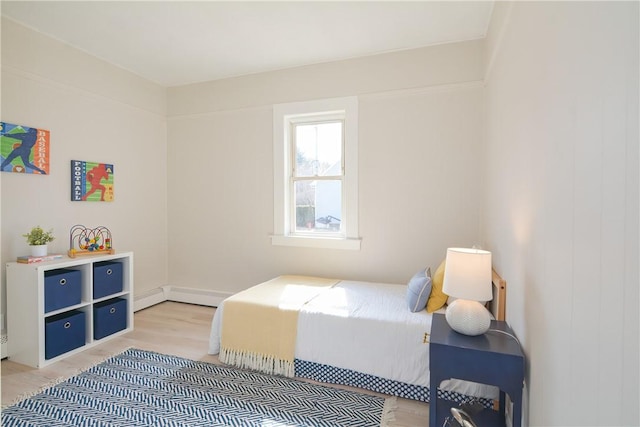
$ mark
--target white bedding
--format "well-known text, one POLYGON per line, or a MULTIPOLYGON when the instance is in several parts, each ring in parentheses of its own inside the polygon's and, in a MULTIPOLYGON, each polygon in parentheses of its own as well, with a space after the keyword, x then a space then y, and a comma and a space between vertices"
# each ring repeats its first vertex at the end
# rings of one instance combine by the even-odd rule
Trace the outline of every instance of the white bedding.
MULTIPOLYGON (((429 387, 429 345, 424 342, 425 334, 430 332, 432 315, 425 310, 415 313, 409 311, 406 300, 406 285, 342 281, 332 288, 327 289, 304 306, 299 313, 295 354, 296 359, 353 370, 358 372, 417 386, 429 387)), ((442 389, 476 397, 497 398, 498 392, 495 387, 455 380, 442 383, 442 389)), ((218 354, 220 349, 221 326, 224 301, 216 311, 211 327, 209 354, 218 354)))
POLYGON ((429 373, 428 369, 429 347, 424 341, 425 333, 430 333, 432 316, 424 310, 415 314, 408 310, 405 297, 406 288, 400 285, 344 281, 327 290, 307 304, 300 313, 298 320, 298 328, 295 357, 299 359, 353 370, 359 372, 415 385, 429 386, 429 373))

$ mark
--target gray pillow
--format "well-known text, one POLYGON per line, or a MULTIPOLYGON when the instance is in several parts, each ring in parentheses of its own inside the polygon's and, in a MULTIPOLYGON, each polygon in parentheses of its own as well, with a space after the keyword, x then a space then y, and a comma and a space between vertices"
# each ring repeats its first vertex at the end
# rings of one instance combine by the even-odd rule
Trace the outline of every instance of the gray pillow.
POLYGON ((408 283, 406 296, 408 307, 411 312, 417 312, 425 309, 427 304, 428 299, 431 292, 432 284, 430 267, 420 271, 413 276, 408 283))

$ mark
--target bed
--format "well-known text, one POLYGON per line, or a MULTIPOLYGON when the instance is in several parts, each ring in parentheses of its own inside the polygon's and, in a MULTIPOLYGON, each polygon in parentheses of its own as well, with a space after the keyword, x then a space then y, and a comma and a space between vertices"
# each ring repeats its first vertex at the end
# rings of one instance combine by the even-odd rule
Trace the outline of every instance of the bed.
MULTIPOLYGON (((223 363, 273 374, 306 378, 322 382, 352 386, 386 394, 427 402, 429 398, 429 337, 432 315, 425 310, 411 312, 407 306, 407 285, 339 280, 301 276, 281 276, 241 292, 223 301, 215 312, 210 333, 209 354, 218 354, 223 363), (265 306, 270 308, 270 312, 264 311, 265 306)), ((470 396, 478 398, 489 407, 499 394, 495 387, 451 379, 442 383, 438 396, 463 403, 470 396)), ((493 271, 494 297, 489 307, 495 318, 504 320, 506 283, 493 271)), ((434 312, 444 313, 444 307, 434 312)))

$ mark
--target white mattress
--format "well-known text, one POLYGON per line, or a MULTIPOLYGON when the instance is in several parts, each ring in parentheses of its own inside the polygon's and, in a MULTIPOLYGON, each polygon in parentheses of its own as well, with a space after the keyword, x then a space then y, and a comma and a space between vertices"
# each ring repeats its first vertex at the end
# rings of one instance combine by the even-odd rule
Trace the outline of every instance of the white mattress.
POLYGON ((428 369, 429 347, 424 341, 425 334, 430 332, 432 316, 424 310, 417 313, 409 312, 405 298, 406 287, 400 285, 343 281, 334 287, 327 290, 307 304, 299 314, 295 357, 299 359, 353 370, 363 373, 415 385, 429 386, 429 373, 428 369))

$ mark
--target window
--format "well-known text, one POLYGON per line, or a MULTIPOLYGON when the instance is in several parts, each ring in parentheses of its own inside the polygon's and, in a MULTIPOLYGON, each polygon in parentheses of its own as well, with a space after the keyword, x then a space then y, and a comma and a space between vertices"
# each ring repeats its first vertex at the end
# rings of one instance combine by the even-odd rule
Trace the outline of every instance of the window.
POLYGON ((271 243, 281 245, 350 249, 359 249, 357 202, 357 98, 351 97, 315 101, 274 105, 274 233, 271 243))

